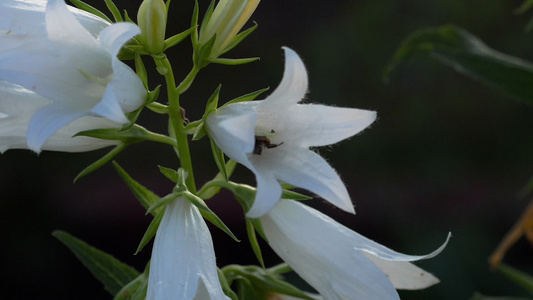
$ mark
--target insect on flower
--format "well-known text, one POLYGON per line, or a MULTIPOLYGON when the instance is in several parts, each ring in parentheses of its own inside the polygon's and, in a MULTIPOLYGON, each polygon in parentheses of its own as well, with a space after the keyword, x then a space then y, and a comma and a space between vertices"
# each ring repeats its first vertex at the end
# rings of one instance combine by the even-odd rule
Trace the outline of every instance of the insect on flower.
MULTIPOLYGON (((264 148, 271 149, 271 148, 275 148, 283 144, 283 142, 282 142, 278 144, 273 144, 269 138, 265 136, 255 136, 255 143, 254 147, 253 154, 260 155, 261 155, 264 148)), ((271 130, 271 133, 274 133, 274 130, 271 130)))

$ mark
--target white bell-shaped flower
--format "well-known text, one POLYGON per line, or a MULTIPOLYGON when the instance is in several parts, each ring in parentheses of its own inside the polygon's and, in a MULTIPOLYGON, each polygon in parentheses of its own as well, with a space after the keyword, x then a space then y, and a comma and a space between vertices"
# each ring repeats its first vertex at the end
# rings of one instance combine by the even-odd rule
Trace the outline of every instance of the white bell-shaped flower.
MULTIPOLYGON (((51 0, 47 2, 43 0, 22 1, 18 0, 5 0, 0 3, 0 80, 20 86, 48 100, 49 104, 40 107, 31 117, 27 131, 27 146, 38 153, 48 139, 60 129, 74 121, 86 116, 96 116, 105 118, 118 124, 128 123, 125 113, 133 111, 142 105, 146 98, 147 93, 139 77, 126 65, 117 59, 117 54, 125 43, 141 31, 136 25, 128 23, 119 23, 111 25, 97 17, 68 6, 61 0, 51 0)), ((93 124, 87 122, 83 130, 98 129, 101 122, 97 121, 93 124)), ((2 145, 4 149, 14 148, 9 145, 2 145)), ((0 111, 4 115, 9 115, 4 111, 0 111)))
POLYGON ((350 108, 343 108, 311 104, 299 104, 308 90, 308 79, 305 67, 299 56, 292 49, 284 48, 286 57, 285 69, 282 81, 276 90, 264 100, 229 104, 210 114, 207 118, 207 131, 216 144, 232 159, 246 166, 255 174, 257 183, 257 194, 254 204, 247 213, 248 217, 255 218, 267 213, 280 199, 282 190, 278 180, 313 192, 341 209, 353 213, 354 209, 345 186, 336 172, 324 159, 308 148, 333 144, 357 134, 372 123, 376 118, 376 112, 350 108))
POLYGON ((442 246, 428 255, 416 256, 407 255, 396 252, 353 231, 320 212, 297 201, 287 200, 282 200, 268 213, 261 218, 265 234, 272 249, 299 275, 326 299, 331 300, 363 299, 368 300, 380 300, 399 299, 396 289, 422 289, 439 282, 436 277, 409 262, 433 257, 440 253, 446 245, 450 236, 442 246))
POLYGON ((168 204, 156 234, 151 260, 147 296, 146 300, 167 300, 171 299, 190 300, 194 299, 201 300, 229 300, 222 290, 218 277, 213 244, 209 230, 197 207, 184 198, 178 198, 168 204))

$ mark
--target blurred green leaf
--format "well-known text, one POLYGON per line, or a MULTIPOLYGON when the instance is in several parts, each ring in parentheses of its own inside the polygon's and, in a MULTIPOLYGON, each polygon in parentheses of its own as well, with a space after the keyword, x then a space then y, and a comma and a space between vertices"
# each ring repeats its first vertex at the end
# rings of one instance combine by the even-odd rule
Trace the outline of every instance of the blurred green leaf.
POLYGON ((82 263, 98 280, 104 284, 105 289, 113 295, 117 293, 125 286, 139 276, 139 272, 133 268, 121 262, 112 256, 104 252, 89 245, 83 241, 63 231, 55 231, 51 234, 58 239, 71 250, 74 254, 82 263))
POLYGON ((86 11, 103 19, 111 23, 112 23, 111 19, 110 19, 103 13, 97 9, 90 5, 80 0, 70 0, 70 2, 80 9, 86 11))
POLYGON ((259 245, 254 226, 253 220, 248 218, 246 218, 246 226, 248 238, 251 245, 254 253, 259 262, 264 269, 265 267, 264 261, 263 259, 261 249, 259 245))
POLYGON ((523 288, 530 293, 533 294, 533 276, 530 275, 526 273, 504 264, 500 264, 498 271, 500 272, 509 279, 523 288))
POLYGON ((440 62, 453 68, 457 71, 475 79, 510 96, 524 100, 528 103, 533 104, 533 64, 524 60, 501 53, 490 48, 475 36, 455 25, 447 25, 440 27, 421 30, 410 35, 403 43, 394 55, 391 61, 384 71, 384 80, 388 80, 392 72, 399 64, 407 61, 418 55, 428 55, 436 59, 440 62))
POLYGON ((532 300, 528 298, 521 298, 504 296, 500 297, 495 297, 483 295, 479 293, 476 292, 473 297, 468 300, 532 300))
POLYGON ((148 281, 148 276, 147 272, 141 274, 135 279, 122 288, 115 296, 112 300, 144 300, 146 296, 148 281))

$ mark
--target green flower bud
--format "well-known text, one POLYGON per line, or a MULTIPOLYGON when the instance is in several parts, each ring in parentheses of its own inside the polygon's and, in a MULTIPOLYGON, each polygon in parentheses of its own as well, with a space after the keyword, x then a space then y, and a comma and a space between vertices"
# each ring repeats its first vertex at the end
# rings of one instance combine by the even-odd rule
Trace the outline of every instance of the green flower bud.
POLYGON ((164 49, 165 34, 167 19, 167 11, 165 3, 163 0, 144 0, 139 8, 137 18, 139 26, 141 30, 141 39, 144 45, 146 51, 152 54, 160 54, 164 49))

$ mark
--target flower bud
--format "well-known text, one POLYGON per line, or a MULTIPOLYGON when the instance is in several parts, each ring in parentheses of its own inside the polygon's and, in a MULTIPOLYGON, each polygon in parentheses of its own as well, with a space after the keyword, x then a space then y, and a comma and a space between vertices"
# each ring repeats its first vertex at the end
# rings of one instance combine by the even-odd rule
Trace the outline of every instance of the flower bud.
POLYGON ((167 16, 167 12, 165 2, 162 0, 144 0, 139 8, 137 18, 139 26, 141 30, 141 40, 142 40, 146 51, 152 54, 160 54, 164 49, 164 44, 167 16))

